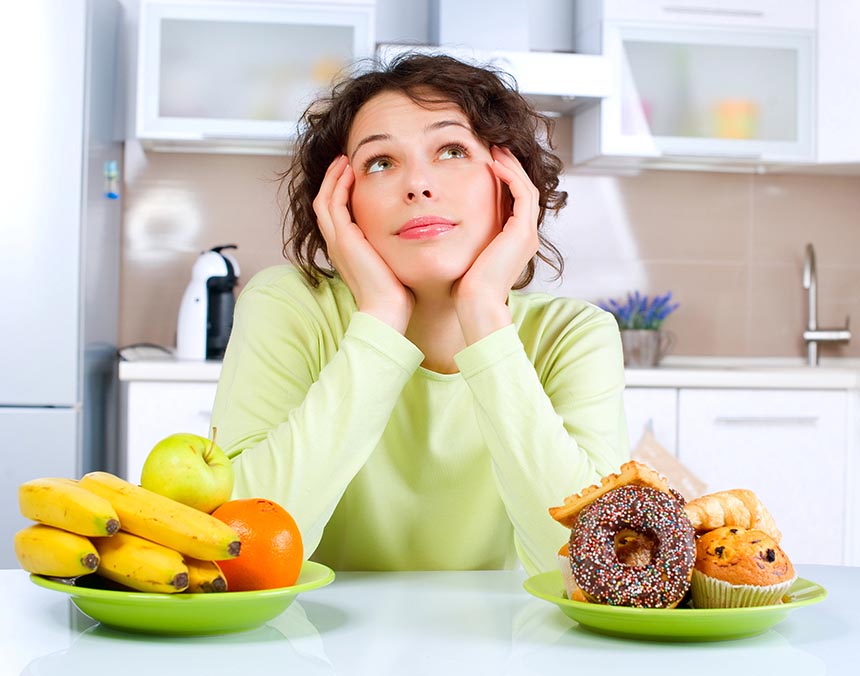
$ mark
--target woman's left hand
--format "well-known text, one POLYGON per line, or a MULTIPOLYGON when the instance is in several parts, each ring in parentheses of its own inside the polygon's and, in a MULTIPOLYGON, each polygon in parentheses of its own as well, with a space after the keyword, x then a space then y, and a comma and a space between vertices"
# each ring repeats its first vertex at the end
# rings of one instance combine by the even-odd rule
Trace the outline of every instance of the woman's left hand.
POLYGON ((513 209, 502 230, 487 246, 464 275, 455 285, 453 291, 458 317, 466 343, 470 344, 511 323, 511 317, 507 305, 508 294, 539 247, 537 222, 539 213, 539 192, 518 160, 510 150, 493 146, 490 150, 494 160, 491 166, 497 178, 509 187, 513 200, 513 209))

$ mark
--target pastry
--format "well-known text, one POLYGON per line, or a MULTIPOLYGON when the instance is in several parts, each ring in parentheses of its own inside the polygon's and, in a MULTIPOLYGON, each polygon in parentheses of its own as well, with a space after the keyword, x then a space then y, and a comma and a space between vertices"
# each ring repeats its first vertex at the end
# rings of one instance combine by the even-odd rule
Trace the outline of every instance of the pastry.
POLYGON ((731 526, 764 531, 778 542, 781 540, 781 534, 773 518, 753 491, 742 489, 734 489, 705 495, 686 503, 685 510, 694 528, 700 533, 712 530, 724 526, 731 526))
POLYGON ((674 608, 684 597, 689 587, 695 556, 695 533, 679 501, 671 493, 644 486, 626 485, 605 493, 582 511, 572 529, 570 544, 570 562, 575 582, 590 602, 621 606, 633 606, 643 608, 674 608))
POLYGON ((692 604, 698 608, 717 608, 759 606, 779 603, 796 578, 793 565, 776 540, 763 531, 738 527, 724 526, 705 533, 698 537, 696 544, 696 557, 692 582, 692 604))
POLYGON ((671 491, 668 481, 658 473, 650 468, 635 461, 630 461, 622 465, 618 473, 611 474, 602 478, 599 484, 593 485, 583 489, 580 493, 566 497, 563 505, 549 508, 549 512, 553 519, 568 528, 572 528, 575 523, 580 512, 594 501, 612 490, 628 485, 645 486, 667 493, 671 491))

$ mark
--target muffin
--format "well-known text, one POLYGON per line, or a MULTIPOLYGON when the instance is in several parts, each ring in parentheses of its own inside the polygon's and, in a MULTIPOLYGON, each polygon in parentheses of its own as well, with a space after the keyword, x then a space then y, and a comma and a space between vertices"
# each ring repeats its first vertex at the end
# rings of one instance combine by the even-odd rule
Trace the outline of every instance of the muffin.
POLYGON ((557 561, 563 580, 565 587, 565 594, 568 599, 583 602, 587 602, 586 598, 574 579, 570 560, 569 549, 569 544, 565 543, 559 550, 557 554, 557 561))
POLYGON ((695 561, 692 582, 692 601, 695 608, 722 608, 770 605, 779 603, 796 578, 794 569, 789 559, 774 538, 760 530, 725 526, 704 533, 697 540, 695 561))

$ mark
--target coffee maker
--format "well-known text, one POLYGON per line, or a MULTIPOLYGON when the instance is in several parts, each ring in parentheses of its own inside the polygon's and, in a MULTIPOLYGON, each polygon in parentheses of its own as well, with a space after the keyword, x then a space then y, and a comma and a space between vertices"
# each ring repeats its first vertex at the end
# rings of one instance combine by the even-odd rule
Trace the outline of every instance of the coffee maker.
POLYGON ((221 359, 224 354, 232 327, 235 302, 234 289, 238 281, 239 267, 235 258, 224 250, 238 248, 233 244, 214 247, 200 255, 192 267, 191 280, 183 295, 178 316, 176 358, 183 360, 194 360, 221 359))

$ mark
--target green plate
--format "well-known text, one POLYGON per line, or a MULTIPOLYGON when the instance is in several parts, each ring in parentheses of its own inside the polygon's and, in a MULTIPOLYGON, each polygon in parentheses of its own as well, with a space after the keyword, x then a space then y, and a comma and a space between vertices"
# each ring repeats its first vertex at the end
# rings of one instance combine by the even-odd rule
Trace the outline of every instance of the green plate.
POLYGON ((107 626, 134 632, 168 635, 193 635, 220 634, 253 629, 278 616, 289 606, 298 594, 325 586, 334 580, 335 574, 330 568, 318 563, 307 561, 303 564, 297 583, 289 587, 267 590, 217 593, 187 593, 169 594, 117 591, 64 584, 53 579, 31 574, 30 580, 38 586, 70 595, 72 601, 83 613, 107 626))
POLYGON ((783 604, 759 607, 726 609, 645 609, 585 603, 567 599, 561 574, 557 571, 533 576, 524 582, 525 590, 537 597, 557 605, 563 613, 587 629, 604 634, 628 638, 668 641, 713 641, 743 638, 761 633, 784 619, 792 611, 800 607, 820 602, 826 598, 826 591, 821 585, 799 577, 786 594, 787 600, 783 604))

